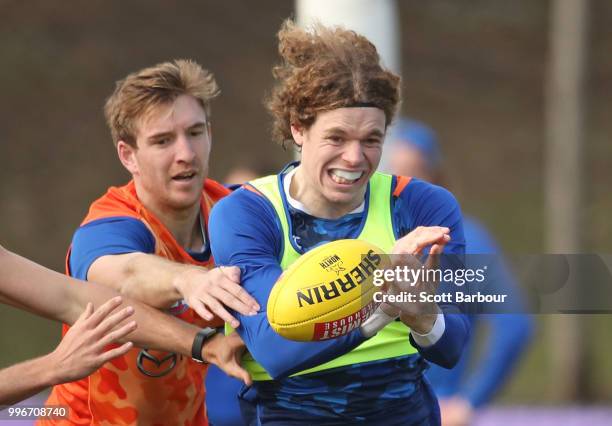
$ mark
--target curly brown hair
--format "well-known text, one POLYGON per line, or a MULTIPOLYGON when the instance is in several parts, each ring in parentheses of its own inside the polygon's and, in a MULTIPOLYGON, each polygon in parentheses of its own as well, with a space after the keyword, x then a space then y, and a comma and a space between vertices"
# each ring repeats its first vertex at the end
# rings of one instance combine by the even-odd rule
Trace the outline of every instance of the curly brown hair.
POLYGON ((277 83, 266 102, 266 106, 272 115, 274 120, 272 133, 273 139, 283 144, 288 141, 292 141, 291 124, 296 125, 307 129, 314 123, 317 113, 344 107, 365 106, 374 106, 384 111, 387 127, 392 121, 400 101, 400 77, 381 66, 379 56, 375 47, 369 40, 355 32, 338 27, 328 27, 318 24, 307 30, 299 28, 292 20, 286 20, 278 33, 279 51, 282 62, 272 70, 277 83))
POLYGON ((195 62, 190 60, 173 60, 175 61, 161 63, 130 74, 124 79, 117 82, 113 94, 107 99, 104 110, 106 119, 115 145, 121 140, 135 147, 137 135, 137 126, 139 119, 145 116, 155 107, 173 102, 182 94, 190 95, 197 99, 204 110, 208 120, 210 116, 210 101, 218 95, 220 91, 212 73, 205 69, 195 62))

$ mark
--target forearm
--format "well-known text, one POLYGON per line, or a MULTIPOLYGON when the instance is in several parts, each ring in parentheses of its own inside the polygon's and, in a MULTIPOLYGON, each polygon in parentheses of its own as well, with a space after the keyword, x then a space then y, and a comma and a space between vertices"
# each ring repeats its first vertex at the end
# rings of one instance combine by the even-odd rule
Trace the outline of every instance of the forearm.
MULTIPOLYGON (((2 248, 0 252, 0 268, 3 272, 0 288, 4 301, 12 305, 49 318, 71 324, 78 319, 88 302, 92 302, 96 308, 119 293, 114 290, 102 285, 87 283, 71 278, 48 269, 2 248)), ((124 296, 123 306, 133 306, 135 310, 132 320, 136 320, 139 327, 124 340, 131 340, 137 346, 180 353, 187 356, 191 356, 191 344, 199 328, 124 296)))
POLYGON ((138 323, 138 328, 133 332, 127 336, 125 340, 132 341, 136 346, 165 351, 178 353, 191 358, 191 349, 193 341, 200 328, 145 305, 132 302, 127 298, 124 303, 135 307, 135 312, 133 318, 138 323))
POLYGON ((51 319, 65 321, 69 315, 74 315, 75 320, 86 305, 78 306, 69 294, 69 284, 77 281, 39 265, 7 250, 2 249, 0 256, 0 270, 2 270, 2 277, 0 281, 0 293, 4 302, 17 307, 51 319))
MULTIPOLYGON (((130 320, 135 320, 138 325, 137 329, 127 336, 123 341, 132 341, 136 346, 141 347, 179 353, 186 356, 191 356, 191 345, 196 334, 200 330, 197 326, 190 324, 123 295, 123 303, 118 309, 131 305, 134 309, 134 313, 130 320)), ((84 306, 87 302, 91 302, 97 307, 109 299, 117 295, 117 292, 104 286, 93 283, 87 283, 77 282, 78 286, 75 296, 79 304, 84 306)), ((78 316, 71 313, 67 323, 73 323, 78 316)))
POLYGON ((240 317, 241 325, 237 330, 254 359, 261 364, 266 371, 275 379, 285 377, 297 372, 322 364, 350 351, 366 340, 357 329, 347 335, 332 340, 315 342, 298 342, 285 339, 272 330, 267 320, 266 313, 264 312, 252 317, 240 317))
POLYGON ((48 387, 59 383, 57 377, 55 377, 55 369, 50 359, 49 354, 45 356, 20 363, 2 370, 0 370, 0 405, 11 405, 36 394, 42 390, 48 387))
POLYGON ((157 308, 167 308, 183 298, 177 284, 181 282, 182 276, 193 269, 203 269, 195 266, 176 263, 155 255, 140 253, 128 253, 130 254, 104 256, 96 260, 90 267, 87 279, 117 289, 121 294, 157 308))

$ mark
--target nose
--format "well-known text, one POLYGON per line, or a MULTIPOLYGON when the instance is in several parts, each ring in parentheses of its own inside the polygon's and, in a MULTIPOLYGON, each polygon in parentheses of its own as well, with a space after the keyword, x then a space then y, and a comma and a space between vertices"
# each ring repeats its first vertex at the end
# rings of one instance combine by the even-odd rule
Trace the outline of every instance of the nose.
POLYGON ((364 154, 362 144, 358 141, 350 141, 345 143, 342 158, 347 164, 352 165, 357 165, 361 163, 364 157, 364 154))
POLYGON ((176 150, 175 155, 177 162, 191 163, 195 157, 195 151, 192 145, 192 141, 184 134, 180 134, 177 138, 175 145, 176 150))

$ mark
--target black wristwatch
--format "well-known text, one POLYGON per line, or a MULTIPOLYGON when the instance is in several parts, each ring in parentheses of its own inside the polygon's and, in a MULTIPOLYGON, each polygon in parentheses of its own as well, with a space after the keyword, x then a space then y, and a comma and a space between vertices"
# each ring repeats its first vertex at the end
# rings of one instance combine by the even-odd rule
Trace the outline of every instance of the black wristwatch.
POLYGON ((217 334, 217 329, 208 327, 200 330, 196 335, 193 342, 192 347, 191 355, 193 360, 200 363, 208 362, 202 358, 202 349, 205 342, 216 334, 217 334))

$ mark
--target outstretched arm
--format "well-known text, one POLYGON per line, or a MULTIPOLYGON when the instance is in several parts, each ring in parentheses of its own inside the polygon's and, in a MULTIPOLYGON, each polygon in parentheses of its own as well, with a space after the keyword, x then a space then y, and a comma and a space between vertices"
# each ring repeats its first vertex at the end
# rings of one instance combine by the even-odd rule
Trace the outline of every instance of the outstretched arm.
POLYGON ((119 297, 110 300, 94 312, 93 306, 90 302, 81 315, 54 351, 47 355, 15 365, 0 371, 0 405, 12 404, 31 396, 49 386, 79 379, 90 374, 106 362, 118 356, 124 355, 132 346, 132 342, 127 342, 116 348, 104 352, 105 346, 127 335, 136 328, 136 323, 132 321, 120 326, 122 322, 134 312, 132 307, 125 308, 111 315, 112 310, 122 303, 119 297))
POLYGON ((169 308, 177 302, 183 300, 203 318, 210 321, 214 313, 229 323, 236 321, 227 311, 226 306, 246 315, 258 308, 255 303, 241 287, 238 268, 210 269, 199 266, 174 262, 155 255, 155 240, 149 229, 138 219, 123 217, 116 217, 97 220, 80 227, 74 235, 70 259, 70 271, 72 276, 105 285, 118 290, 121 294, 140 301, 155 308, 169 308))
POLYGON ((91 265, 87 278, 92 281, 107 285, 116 289, 122 294, 157 308, 167 308, 182 299, 204 319, 211 322, 214 314, 233 325, 238 326, 236 319, 227 311, 226 306, 246 315, 256 311, 258 307, 254 300, 244 290, 240 285, 240 274, 238 268, 214 268, 210 270, 200 266, 181 264, 154 255, 136 252, 127 254, 102 256, 91 265))
MULTIPOLYGON (((110 288, 92 283, 86 283, 63 275, 30 261, 7 250, 0 246, 0 270, 4 271, 0 283, 0 295, 3 301, 42 316, 70 324, 75 323, 89 302, 97 307, 118 296, 117 292, 110 288)), ((139 302, 123 297, 123 308, 129 306, 133 307, 133 319, 139 325, 126 336, 119 336, 130 340, 137 346, 178 353, 191 357, 191 346, 199 328, 170 316, 139 302)), ((202 350, 203 358, 217 365, 229 374, 242 380, 248 380, 248 376, 228 351, 228 347, 240 354, 243 348, 236 344, 228 345, 224 336, 215 336, 206 342, 202 350)))

